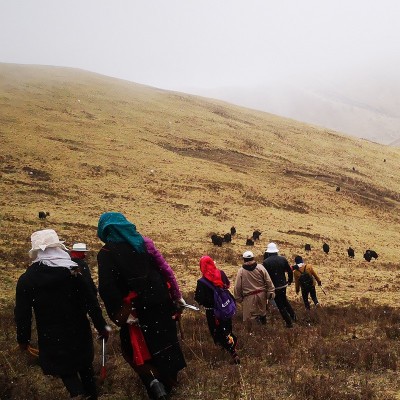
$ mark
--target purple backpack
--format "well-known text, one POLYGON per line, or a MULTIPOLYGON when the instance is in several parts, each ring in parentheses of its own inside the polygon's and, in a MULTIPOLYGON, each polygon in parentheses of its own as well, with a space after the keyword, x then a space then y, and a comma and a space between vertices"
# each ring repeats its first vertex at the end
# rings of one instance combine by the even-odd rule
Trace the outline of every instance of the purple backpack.
POLYGON ((214 314, 217 319, 222 320, 226 320, 232 318, 236 312, 236 304, 234 299, 232 295, 228 289, 223 288, 215 286, 209 281, 204 277, 199 280, 214 291, 214 314))

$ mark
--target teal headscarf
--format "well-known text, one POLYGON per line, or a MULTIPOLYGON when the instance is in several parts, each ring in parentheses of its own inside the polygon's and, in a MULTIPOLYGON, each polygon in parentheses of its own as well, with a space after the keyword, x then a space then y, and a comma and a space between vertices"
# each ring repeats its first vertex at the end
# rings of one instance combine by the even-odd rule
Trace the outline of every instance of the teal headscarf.
POLYGON ((97 236, 105 243, 109 242, 118 243, 126 242, 133 246, 136 251, 143 254, 146 250, 143 237, 136 231, 136 227, 133 223, 129 222, 123 214, 115 212, 108 212, 101 215, 98 224, 97 236))

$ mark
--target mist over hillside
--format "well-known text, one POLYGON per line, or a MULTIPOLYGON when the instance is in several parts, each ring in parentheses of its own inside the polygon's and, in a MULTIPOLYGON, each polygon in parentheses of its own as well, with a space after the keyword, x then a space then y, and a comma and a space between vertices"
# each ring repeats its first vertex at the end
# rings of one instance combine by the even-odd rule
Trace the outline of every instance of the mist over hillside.
POLYGON ((279 80, 252 87, 228 87, 211 90, 204 90, 197 93, 210 97, 217 98, 239 105, 268 112, 300 121, 314 124, 375 142, 390 145, 398 145, 400 138, 400 83, 396 74, 390 72, 386 75, 375 73, 366 74, 361 71, 343 77, 329 80, 316 77, 312 79, 307 78, 289 79, 285 81, 279 80))

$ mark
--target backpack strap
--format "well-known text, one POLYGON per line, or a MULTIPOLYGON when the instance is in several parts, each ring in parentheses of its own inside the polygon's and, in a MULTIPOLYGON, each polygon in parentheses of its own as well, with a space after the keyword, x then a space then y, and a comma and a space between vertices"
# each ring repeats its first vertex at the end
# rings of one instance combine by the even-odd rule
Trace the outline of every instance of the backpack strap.
POLYGON ((201 279, 200 277, 200 281, 210 288, 214 290, 215 290, 215 286, 208 280, 206 278, 202 277, 201 279))

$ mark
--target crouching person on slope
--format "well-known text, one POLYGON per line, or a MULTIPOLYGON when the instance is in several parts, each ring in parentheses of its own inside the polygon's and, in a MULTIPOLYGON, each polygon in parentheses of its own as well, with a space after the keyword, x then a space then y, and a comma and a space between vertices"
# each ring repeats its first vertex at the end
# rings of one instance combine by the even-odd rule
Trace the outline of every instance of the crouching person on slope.
MULTIPOLYGON (((213 259, 207 255, 200 258, 200 269, 203 277, 198 280, 194 298, 199 304, 205 308, 208 327, 214 342, 228 351, 232 358, 232 362, 236 364, 240 364, 240 359, 236 352, 237 338, 232 332, 232 317, 228 317, 224 318, 216 315, 215 309, 214 290, 229 290, 230 283, 225 273, 217 268, 213 259)), ((234 303, 233 296, 227 293, 227 298, 234 303)))
POLYGON ((236 277, 234 289, 234 296, 237 301, 243 303, 242 309, 243 313, 243 321, 250 320, 254 320, 258 323, 263 325, 266 324, 266 307, 268 300, 271 300, 275 298, 274 286, 270 277, 265 268, 254 260, 254 254, 250 251, 243 252, 243 265, 239 270, 236 277))
POLYGON ((176 323, 173 317, 178 307, 185 303, 182 298, 173 272, 149 238, 144 237, 136 231, 136 226, 130 222, 120 213, 110 212, 101 215, 98 225, 98 236, 105 244, 98 254, 99 292, 110 318, 120 327, 120 336, 122 353, 125 359, 140 377, 151 399, 166 399, 168 393, 177 383, 177 375, 186 365, 178 340, 176 323))
POLYGON ((17 328, 17 339, 20 349, 32 352, 30 345, 31 336, 32 310, 34 311, 38 336, 39 362, 44 374, 56 376, 61 378, 71 397, 77 397, 82 395, 86 399, 94 400, 98 399, 92 363, 94 357, 92 331, 87 315, 88 313, 101 338, 108 339, 110 329, 104 319, 96 297, 81 274, 77 273, 77 264, 71 260, 66 248, 59 239, 57 234, 52 228, 35 232, 31 236, 32 248, 29 252, 32 263, 19 278, 16 289, 16 296, 15 317, 17 328))

